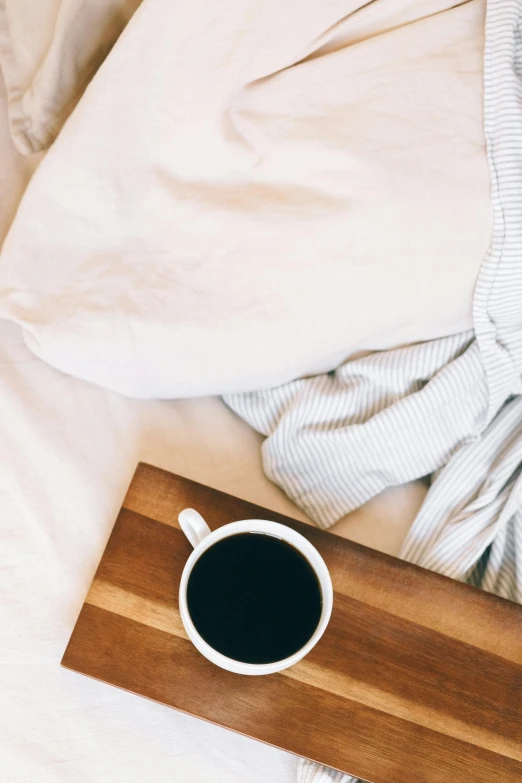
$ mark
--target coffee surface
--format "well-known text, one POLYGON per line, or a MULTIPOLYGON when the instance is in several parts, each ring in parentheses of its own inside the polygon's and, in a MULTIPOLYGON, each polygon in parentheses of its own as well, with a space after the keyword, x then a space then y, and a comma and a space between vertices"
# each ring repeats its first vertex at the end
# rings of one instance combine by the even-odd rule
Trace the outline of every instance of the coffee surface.
POLYGON ((322 609, 321 589, 315 572, 305 557, 291 545, 271 535, 252 533, 241 533, 218 541, 199 557, 190 575, 187 590, 187 600, 189 612, 197 631, 210 646, 227 657, 246 663, 261 664, 283 660, 302 648, 313 634, 319 622, 322 609))

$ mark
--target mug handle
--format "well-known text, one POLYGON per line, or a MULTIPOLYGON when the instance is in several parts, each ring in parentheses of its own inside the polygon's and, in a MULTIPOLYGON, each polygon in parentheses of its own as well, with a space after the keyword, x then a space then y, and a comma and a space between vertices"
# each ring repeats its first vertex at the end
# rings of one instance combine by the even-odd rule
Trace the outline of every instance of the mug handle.
POLYGON ((178 516, 178 520, 181 528, 187 538, 194 548, 198 546, 203 540, 207 536, 211 533, 211 531, 204 519, 197 511, 191 508, 188 508, 181 511, 178 516))

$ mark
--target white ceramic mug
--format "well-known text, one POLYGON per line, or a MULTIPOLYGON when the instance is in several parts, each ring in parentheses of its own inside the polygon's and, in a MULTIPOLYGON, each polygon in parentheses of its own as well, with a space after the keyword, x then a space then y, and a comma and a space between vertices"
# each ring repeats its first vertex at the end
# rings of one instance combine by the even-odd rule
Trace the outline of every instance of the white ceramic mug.
POLYGON ((280 671, 291 666, 304 657, 316 644, 324 633, 330 618, 333 602, 333 590, 330 575, 322 557, 314 546, 304 537, 285 525, 270 521, 253 519, 229 523, 212 532, 200 514, 193 509, 185 509, 178 515, 180 526, 194 548, 184 568, 181 579, 179 593, 180 616, 189 638, 197 649, 209 660, 220 667, 232 672, 249 675, 257 675, 268 674, 280 671), (265 664, 251 664, 238 661, 223 655, 213 648, 201 637, 191 619, 187 602, 187 588, 190 575, 195 564, 202 554, 217 542, 227 537, 248 532, 264 534, 274 536, 288 543, 301 553, 313 568, 319 582, 322 595, 322 610, 319 622, 313 634, 304 646, 294 654, 282 660, 265 664))

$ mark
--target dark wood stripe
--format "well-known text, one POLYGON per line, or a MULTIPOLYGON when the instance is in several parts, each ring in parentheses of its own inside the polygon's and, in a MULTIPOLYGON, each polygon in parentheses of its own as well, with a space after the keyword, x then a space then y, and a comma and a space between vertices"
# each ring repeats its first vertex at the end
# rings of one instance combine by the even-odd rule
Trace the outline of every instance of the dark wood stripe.
POLYGON ((495 780, 517 783, 522 780, 522 764, 474 745, 441 735, 410 722, 391 717, 373 709, 316 688, 281 675, 257 678, 247 678, 220 671, 196 652, 190 642, 92 606, 84 605, 69 647, 62 662, 65 666, 187 712, 270 743, 307 756, 322 763, 332 763, 332 746, 335 745, 336 766, 360 777, 372 779, 374 783, 406 783, 410 781, 428 781, 438 783, 473 780, 477 783, 490 783, 495 780), (75 645, 75 637, 82 641, 75 645))
POLYGON ((400 695, 406 700, 467 723, 470 741, 474 741, 474 729, 485 729, 500 736, 512 739, 518 748, 518 756, 522 758, 522 716, 518 710, 522 700, 522 667, 471 646, 336 593, 332 626, 328 629, 317 647, 309 654, 312 660, 320 662, 340 677, 344 675, 372 684, 387 693, 400 695))
MULTIPOLYGON (((372 707, 393 716, 408 720, 443 734, 475 744, 521 761, 522 749, 518 734, 512 739, 497 734, 498 722, 491 727, 475 722, 470 733, 469 715, 458 716, 440 706, 437 699, 420 701, 416 689, 413 698, 402 688, 384 689, 379 678, 360 677, 360 667, 353 666, 351 657, 347 658, 345 668, 329 668, 327 661, 331 657, 324 654, 324 650, 318 649, 293 667, 284 671, 282 675, 324 690, 337 696, 372 707)), ((88 604, 174 635, 187 638, 177 608, 169 602, 153 600, 125 591, 121 588, 97 578, 92 586, 87 599, 88 604)))

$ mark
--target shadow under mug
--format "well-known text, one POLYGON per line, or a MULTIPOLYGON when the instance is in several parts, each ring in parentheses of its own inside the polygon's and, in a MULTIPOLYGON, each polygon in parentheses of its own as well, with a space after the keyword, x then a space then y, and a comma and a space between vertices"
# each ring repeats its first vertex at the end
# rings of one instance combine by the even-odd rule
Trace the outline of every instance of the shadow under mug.
POLYGON ((278 672, 291 666, 308 654, 321 638, 328 624, 331 614, 333 602, 333 590, 330 574, 323 559, 315 547, 303 536, 285 525, 271 521, 254 519, 234 522, 224 525, 212 532, 200 514, 193 509, 185 509, 179 515, 178 519, 181 528, 194 548, 185 565, 181 579, 179 593, 179 605, 181 620, 189 638, 202 655, 218 666, 231 672, 248 675, 262 675, 278 672), (220 540, 242 533, 255 533, 271 535, 289 544, 304 556, 316 574, 322 595, 322 610, 318 624, 314 632, 302 648, 287 658, 274 662, 259 664, 246 663, 227 657, 210 646, 200 635, 191 618, 187 602, 187 588, 192 569, 202 554, 220 540))

